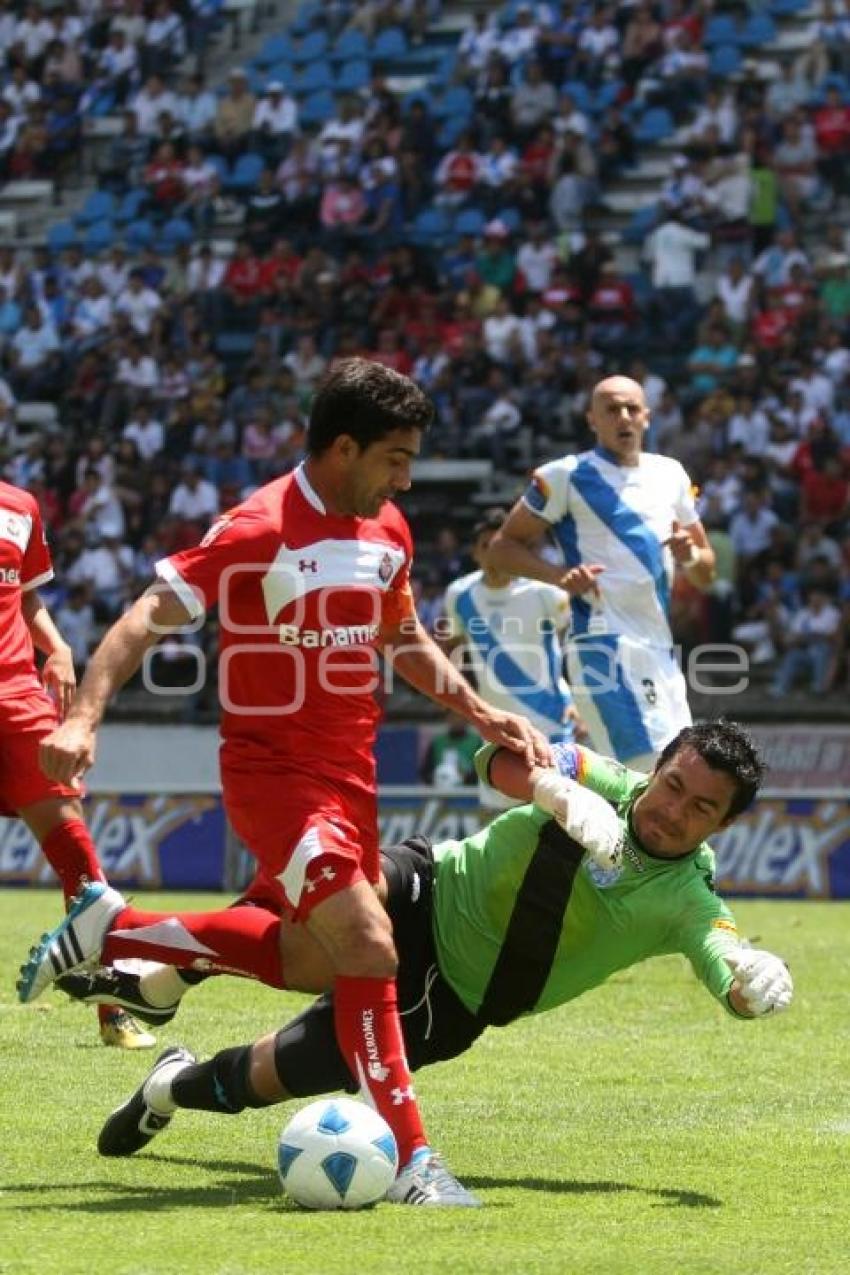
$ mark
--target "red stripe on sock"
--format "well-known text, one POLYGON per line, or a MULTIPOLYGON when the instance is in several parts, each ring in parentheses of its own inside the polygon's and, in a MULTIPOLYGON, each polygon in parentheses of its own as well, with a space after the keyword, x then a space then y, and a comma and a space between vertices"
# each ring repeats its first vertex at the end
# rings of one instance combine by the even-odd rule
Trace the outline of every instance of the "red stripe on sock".
POLYGON ((120 958, 139 957, 184 968, 252 977, 273 987, 284 988, 280 946, 280 918, 264 909, 255 907, 237 907, 209 913, 155 913, 127 907, 116 916, 104 943, 101 959, 107 965, 120 958), (173 946, 168 935, 159 934, 154 942, 146 941, 144 936, 116 937, 115 930, 141 930, 171 920, 179 922, 181 929, 175 929, 173 946), (179 945, 178 939, 188 934, 208 952, 201 953, 189 951, 179 945))

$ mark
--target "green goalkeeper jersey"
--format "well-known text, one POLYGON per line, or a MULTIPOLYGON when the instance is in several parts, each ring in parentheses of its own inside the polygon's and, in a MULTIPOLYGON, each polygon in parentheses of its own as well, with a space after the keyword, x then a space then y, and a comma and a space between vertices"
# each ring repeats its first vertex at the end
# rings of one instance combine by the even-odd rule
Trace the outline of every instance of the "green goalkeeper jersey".
MULTIPOLYGON (((626 835, 622 867, 605 871, 581 854, 547 814, 532 804, 512 809, 473 836, 436 845, 433 930, 441 973, 470 1011, 485 1013, 483 1003, 504 995, 498 981, 507 974, 505 997, 511 1000, 510 977, 528 980, 519 1012, 543 1012, 578 996, 605 981, 612 974, 653 956, 682 952, 690 960, 698 977, 723 1005, 734 977, 723 957, 739 945, 733 915, 713 890, 714 854, 706 843, 678 860, 655 858, 644 850, 633 833, 632 804, 647 785, 647 777, 579 746, 569 746, 569 766, 573 777, 611 802, 622 818, 626 835), (571 852, 575 860, 570 870, 562 862, 571 852)), ((495 748, 486 746, 476 761, 483 778, 495 748)), ((517 1014, 510 1012, 489 1021, 508 1021, 517 1014)))

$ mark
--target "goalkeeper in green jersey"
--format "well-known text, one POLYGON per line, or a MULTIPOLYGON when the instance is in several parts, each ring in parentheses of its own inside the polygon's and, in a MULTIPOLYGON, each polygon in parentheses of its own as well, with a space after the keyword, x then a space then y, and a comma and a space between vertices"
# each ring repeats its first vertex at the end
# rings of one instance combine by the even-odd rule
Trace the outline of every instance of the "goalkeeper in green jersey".
MULTIPOLYGON (((408 1059, 412 1069, 462 1054, 486 1028, 558 1006, 603 983, 611 974, 656 955, 684 953, 711 995, 737 1018, 754 1018, 788 1008, 793 991, 789 972, 780 957, 742 945, 731 912, 713 889, 714 856, 705 839, 731 823, 753 800, 762 778, 763 766, 750 740, 736 724, 721 721, 686 727, 663 751, 651 776, 640 774, 573 744, 556 747, 557 770, 530 769, 517 755, 490 745, 476 757, 481 776, 511 797, 534 802, 508 811, 472 837, 433 845, 418 837, 384 852, 382 888, 399 955, 398 993, 408 1059)), ((98 1146, 105 1155, 128 1155, 146 1144, 181 1107, 227 1113, 356 1086, 336 1045, 331 998, 327 993, 289 1024, 250 1045, 226 1049, 202 1064, 181 1047, 166 1051, 137 1092, 107 1119, 98 1146)), ((302 928, 281 921, 280 943, 288 986, 311 990, 330 985, 330 972, 302 928)), ((59 979, 59 985, 83 998, 96 992, 98 974, 78 974, 59 979)), ((138 994, 127 1002, 138 1015, 151 1008, 138 994)), ((158 1022, 174 1013, 173 1004, 160 1006, 158 1022)))

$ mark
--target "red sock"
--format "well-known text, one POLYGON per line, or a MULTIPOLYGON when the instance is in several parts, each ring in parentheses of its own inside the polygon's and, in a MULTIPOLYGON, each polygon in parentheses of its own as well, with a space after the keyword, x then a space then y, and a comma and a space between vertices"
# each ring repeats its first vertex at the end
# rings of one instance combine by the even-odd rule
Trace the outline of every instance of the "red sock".
POLYGON ((94 843, 86 825, 82 820, 74 819, 58 825, 45 838, 41 844, 42 852, 60 880, 66 903, 79 891, 83 878, 93 881, 102 881, 106 879, 100 864, 94 843))
POLYGON ((416 1150, 428 1144, 416 1101, 406 1057, 398 1012, 395 980, 390 979, 339 977, 334 982, 334 1021, 339 1047, 364 1096, 392 1128, 398 1146, 400 1167, 406 1165, 416 1150))
POLYGON ((122 910, 112 922, 102 950, 101 959, 106 964, 112 964, 116 959, 134 957, 207 972, 233 973, 254 978, 273 987, 284 988, 280 949, 280 917, 261 908, 244 906, 208 913, 167 913, 145 912, 130 906, 122 910))

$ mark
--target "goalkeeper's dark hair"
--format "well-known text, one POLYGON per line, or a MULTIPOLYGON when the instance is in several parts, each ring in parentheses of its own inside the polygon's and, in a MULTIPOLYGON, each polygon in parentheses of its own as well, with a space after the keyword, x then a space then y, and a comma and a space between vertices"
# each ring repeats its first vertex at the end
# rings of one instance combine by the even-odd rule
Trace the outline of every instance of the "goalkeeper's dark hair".
POLYGON ((720 720, 700 722, 682 729, 664 748, 656 762, 656 770, 660 769, 685 747, 693 748, 710 768, 727 773, 735 782, 736 790, 726 818, 734 818, 750 806, 764 778, 765 765, 748 733, 734 721, 720 720))
POLYGON ((417 429, 425 431, 433 419, 434 407, 427 395, 411 379, 380 364, 361 358, 349 358, 335 363, 319 385, 311 407, 307 436, 307 453, 316 457, 327 451, 338 437, 346 435, 352 438, 362 450, 396 430, 417 429))

